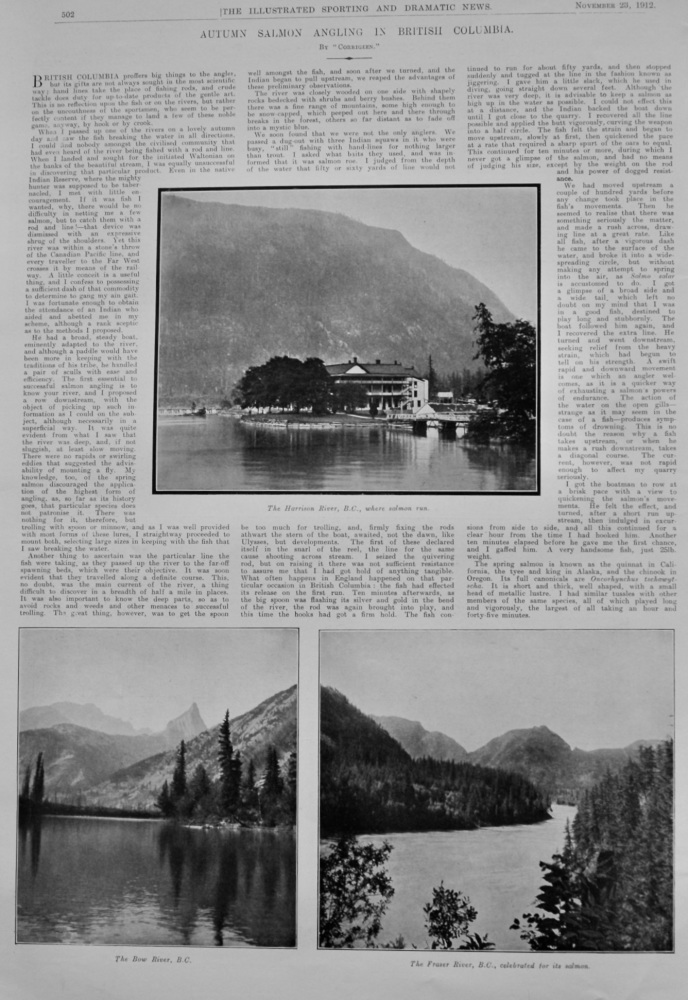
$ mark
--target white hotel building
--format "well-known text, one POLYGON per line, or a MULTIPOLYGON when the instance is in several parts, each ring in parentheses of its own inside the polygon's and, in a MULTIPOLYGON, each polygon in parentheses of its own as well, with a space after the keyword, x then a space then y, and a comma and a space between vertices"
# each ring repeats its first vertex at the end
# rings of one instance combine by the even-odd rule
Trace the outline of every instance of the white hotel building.
POLYGON ((418 375, 413 366, 406 367, 395 361, 391 363, 383 363, 379 360, 372 362, 359 362, 355 356, 351 361, 326 366, 328 372, 337 384, 354 384, 365 388, 369 404, 376 402, 380 411, 391 409, 400 409, 414 412, 428 401, 428 380, 418 375))

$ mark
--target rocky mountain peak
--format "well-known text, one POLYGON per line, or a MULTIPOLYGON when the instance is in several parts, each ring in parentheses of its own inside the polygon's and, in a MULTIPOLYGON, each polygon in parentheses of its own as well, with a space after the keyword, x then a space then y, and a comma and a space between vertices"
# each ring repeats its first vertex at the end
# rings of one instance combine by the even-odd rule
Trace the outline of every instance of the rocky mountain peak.
POLYGON ((167 723, 164 734, 169 747, 175 745, 183 739, 188 740, 205 731, 207 727, 200 714, 197 704, 194 702, 184 713, 167 723))

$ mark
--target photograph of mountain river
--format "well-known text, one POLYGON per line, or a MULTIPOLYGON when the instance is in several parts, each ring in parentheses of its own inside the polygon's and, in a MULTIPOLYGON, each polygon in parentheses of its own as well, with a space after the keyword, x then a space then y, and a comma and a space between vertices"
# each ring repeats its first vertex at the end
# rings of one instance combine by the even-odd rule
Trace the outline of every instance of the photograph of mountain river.
POLYGON ((320 816, 319 947, 324 948, 369 948, 490 951, 671 952, 674 946, 673 792, 674 635, 672 630, 580 630, 324 631, 320 640, 320 816))
POLYGON ((154 493, 538 493, 540 187, 536 184, 412 185, 159 190, 154 493))
POLYGON ((20 630, 17 903, 17 943, 294 948, 296 944, 296 854, 298 630, 274 628, 26 628, 20 630))

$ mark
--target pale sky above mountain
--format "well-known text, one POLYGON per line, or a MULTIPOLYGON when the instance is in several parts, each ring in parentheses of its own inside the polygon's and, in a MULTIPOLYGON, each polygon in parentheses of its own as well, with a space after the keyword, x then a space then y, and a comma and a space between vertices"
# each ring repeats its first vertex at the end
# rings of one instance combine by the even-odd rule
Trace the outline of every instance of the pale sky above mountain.
POLYGON ((545 725, 572 746, 587 749, 623 747, 639 739, 661 739, 673 734, 674 690, 673 632, 669 630, 559 630, 333 631, 321 634, 320 683, 335 687, 367 715, 394 715, 421 722, 426 729, 441 731, 471 751, 509 730, 545 725))
POLYGON ((537 204, 535 187, 514 186, 476 186, 462 187, 441 186, 357 188, 303 188, 194 191, 174 192, 200 201, 282 208, 303 208, 340 213, 368 225, 399 231, 414 248, 438 257, 450 265, 467 271, 488 286, 515 315, 537 325, 537 204))
POLYGON ((95 704, 105 713, 130 722, 136 728, 163 729, 167 722, 185 712, 195 700, 208 728, 220 722, 227 708, 233 718, 297 682, 298 634, 296 629, 110 628, 23 629, 20 634, 19 709, 62 701, 95 704))

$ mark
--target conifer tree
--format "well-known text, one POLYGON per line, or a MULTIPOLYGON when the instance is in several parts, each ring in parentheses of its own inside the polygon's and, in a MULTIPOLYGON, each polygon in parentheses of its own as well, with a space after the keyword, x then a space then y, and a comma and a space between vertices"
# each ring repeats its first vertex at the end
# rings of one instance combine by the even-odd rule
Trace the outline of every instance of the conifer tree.
POLYGON ((481 359, 487 371, 480 386, 481 390, 497 407, 493 412, 480 414, 471 425, 471 434, 490 436, 525 442, 534 442, 535 428, 537 375, 537 340, 535 328, 524 320, 500 324, 494 322, 491 314, 483 302, 476 306, 474 319, 477 351, 475 358, 481 359))
POLYGON ((536 900, 541 913, 526 914, 512 925, 533 950, 600 950, 669 951, 673 946, 673 769, 672 764, 673 748, 670 741, 657 748, 642 748, 638 760, 630 760, 619 774, 607 774, 584 795, 561 854, 555 854, 551 862, 539 862, 546 880, 536 900))
POLYGON ((185 795, 187 787, 186 770, 186 748, 184 740, 181 740, 177 751, 176 764, 172 777, 171 798, 176 805, 185 795))
POLYGON ((267 825, 272 825, 283 820, 281 804, 282 782, 279 769, 279 763, 276 748, 270 744, 267 750, 265 767, 260 795, 260 809, 263 822, 267 825))
POLYGON ((38 755, 36 762, 34 774, 33 784, 31 792, 31 798, 34 804, 39 805, 42 803, 44 795, 44 787, 45 783, 43 757, 42 750, 38 755))
POLYGON ((429 399, 433 399, 437 393, 438 387, 438 380, 437 373, 434 367, 431 353, 428 356, 428 370, 427 374, 428 386, 428 395, 429 399))
POLYGON ((288 811, 289 818, 293 820, 296 816, 297 794, 297 756, 296 751, 292 751, 289 755, 286 767, 286 773, 284 785, 285 799, 285 805, 288 811))
POLYGON ((249 758, 246 773, 244 785, 246 794, 249 795, 255 790, 255 766, 252 758, 249 758))
POLYGON ((277 797, 281 792, 282 788, 282 783, 279 768, 278 755, 275 747, 271 745, 267 751, 266 766, 263 785, 263 791, 264 795, 277 797))
POLYGON ((241 763, 239 755, 235 756, 231 738, 229 713, 228 709, 220 726, 218 740, 218 758, 220 769, 219 803, 222 814, 227 815, 234 811, 238 804, 241 774, 241 763))
POLYGON ((189 794, 193 807, 198 807, 202 813, 208 801, 212 788, 212 784, 204 766, 199 763, 196 768, 189 783, 189 794))
POLYGON ((158 796, 156 803, 163 816, 168 817, 172 815, 174 810, 169 788, 168 780, 165 780, 160 793, 158 796))
POLYGON ((240 802, 242 778, 242 759, 240 751, 235 751, 233 757, 231 765, 231 798, 235 808, 240 802))
POLYGON ((256 784, 256 779, 255 766, 252 758, 249 758, 245 769, 245 773, 242 790, 242 798, 248 808, 255 808, 258 804, 258 796, 256 784))

